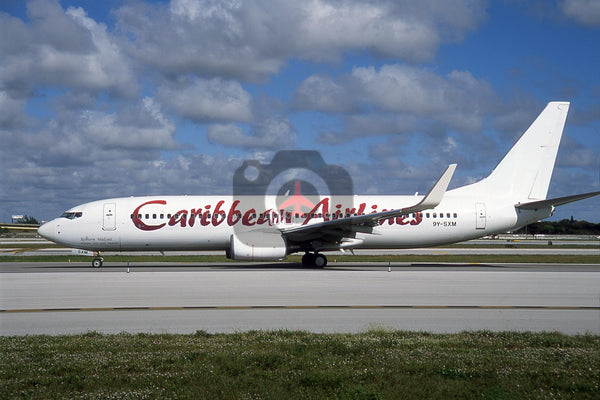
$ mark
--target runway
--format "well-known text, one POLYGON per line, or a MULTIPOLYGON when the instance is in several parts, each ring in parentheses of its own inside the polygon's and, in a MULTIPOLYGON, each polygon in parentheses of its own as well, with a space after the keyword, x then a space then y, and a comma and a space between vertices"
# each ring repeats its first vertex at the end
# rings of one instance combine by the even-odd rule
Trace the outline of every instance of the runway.
POLYGON ((558 331, 569 334, 592 332, 600 335, 600 265, 516 264, 481 265, 392 263, 389 272, 387 263, 340 263, 324 270, 306 269, 294 264, 246 264, 232 263, 195 265, 183 264, 170 265, 145 263, 131 264, 128 273, 126 263, 92 270, 87 263, 0 263, 0 335, 80 333, 93 330, 108 333, 126 332, 192 333, 198 330, 213 332, 284 329, 318 332, 359 332, 374 328, 447 332, 474 330, 558 331))

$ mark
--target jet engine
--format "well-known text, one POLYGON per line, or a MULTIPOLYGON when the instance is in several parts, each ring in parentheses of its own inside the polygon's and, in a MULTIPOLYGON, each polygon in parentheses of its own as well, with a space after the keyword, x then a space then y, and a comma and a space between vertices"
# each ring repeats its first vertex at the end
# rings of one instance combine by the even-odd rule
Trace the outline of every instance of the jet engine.
POLYGON ((230 247, 226 253, 227 258, 235 260, 246 261, 272 261, 285 259, 287 254, 287 250, 285 241, 279 232, 264 232, 250 231, 248 232, 237 233, 230 236, 230 247))

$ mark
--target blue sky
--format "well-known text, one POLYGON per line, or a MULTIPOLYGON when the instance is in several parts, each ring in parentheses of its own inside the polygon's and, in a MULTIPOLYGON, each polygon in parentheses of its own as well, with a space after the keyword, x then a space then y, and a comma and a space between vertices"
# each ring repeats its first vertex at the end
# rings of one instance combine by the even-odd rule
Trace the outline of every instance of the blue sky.
MULTIPOLYGON (((449 163, 459 163, 451 188, 485 177, 549 101, 570 100, 571 107, 549 193, 550 197, 600 190, 600 2, 589 0, 532 1, 335 1, 315 0, 300 2, 258 0, 253 2, 184 0, 160 1, 29 1, 3 0, 0 9, 0 219, 8 220, 12 214, 28 214, 46 220, 77 204, 107 197, 153 194, 230 194, 233 171, 247 158, 268 162, 279 149, 318 149, 328 163, 340 165, 352 173, 357 193, 404 194, 426 191, 449 163)), ((561 207, 552 219, 574 218, 600 222, 600 200, 596 198, 561 207)))

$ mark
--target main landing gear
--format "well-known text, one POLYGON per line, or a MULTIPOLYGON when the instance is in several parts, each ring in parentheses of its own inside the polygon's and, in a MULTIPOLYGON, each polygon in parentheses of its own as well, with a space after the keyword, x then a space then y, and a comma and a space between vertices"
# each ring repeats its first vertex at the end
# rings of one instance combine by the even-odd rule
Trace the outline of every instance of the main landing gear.
POLYGON ((315 267, 320 269, 325 267, 327 264, 327 259, 325 255, 318 253, 311 253, 307 252, 303 255, 302 260, 303 267, 304 266, 308 266, 315 267))

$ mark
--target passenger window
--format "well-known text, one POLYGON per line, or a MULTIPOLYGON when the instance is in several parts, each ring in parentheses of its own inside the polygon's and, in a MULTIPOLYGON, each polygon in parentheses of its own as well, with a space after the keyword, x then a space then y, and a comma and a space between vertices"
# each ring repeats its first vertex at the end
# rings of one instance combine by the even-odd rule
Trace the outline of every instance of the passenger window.
POLYGON ((430 214, 428 213, 424 214, 426 215, 426 218, 430 218, 430 214))
POLYGON ((153 219, 156 219, 157 218, 157 214, 153 214, 153 219))
POLYGON ((149 219, 149 214, 145 214, 145 219, 149 219))
POLYGON ((164 214, 160 214, 160 219, 164 219, 164 214))
POLYGON ((436 218, 437 216, 437 214, 435 213, 433 213, 433 218, 436 218))
POLYGON ((455 213, 453 214, 454 218, 457 218, 457 213, 455 213))
POLYGON ((450 218, 450 213, 447 213, 447 218, 450 218))

